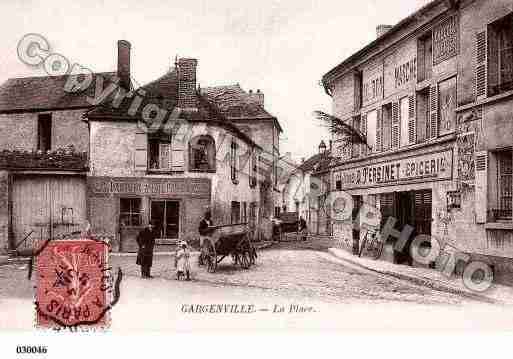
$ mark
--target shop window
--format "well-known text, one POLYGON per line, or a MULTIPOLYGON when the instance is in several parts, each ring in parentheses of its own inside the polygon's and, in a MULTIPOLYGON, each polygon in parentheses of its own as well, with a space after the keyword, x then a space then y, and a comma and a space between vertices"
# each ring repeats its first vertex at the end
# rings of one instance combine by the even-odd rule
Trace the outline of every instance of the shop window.
POLYGON ((182 141, 173 137, 168 134, 158 132, 150 135, 148 139, 149 145, 148 147, 150 171, 162 171, 166 172, 177 171, 184 171, 184 147, 182 141))
POLYGON ((430 31, 417 40, 417 56, 418 60, 417 67, 417 76, 418 82, 421 82, 432 77, 432 65, 433 61, 432 56, 433 52, 432 39, 432 32, 430 31))
POLYGON ((120 222, 121 226, 141 226, 141 198, 120 198, 120 222))
POLYGON ((495 217, 499 219, 511 219, 512 217, 512 169, 512 162, 513 156, 511 150, 506 151, 501 151, 497 153, 498 175, 498 208, 495 217))
POLYGON ((190 142, 190 171, 197 171, 212 172, 216 170, 215 151, 215 142, 212 137, 203 135, 193 138, 190 142))
MULTIPOLYGON (((503 92, 513 90, 513 14, 511 14, 493 23, 488 26, 487 56, 488 64, 487 70, 488 90, 488 96, 493 96, 503 92)), ((484 47, 486 43, 482 42, 479 44, 484 47)))
POLYGON ((426 141, 430 136, 430 125, 429 118, 430 114, 429 103, 429 88, 424 89, 424 90, 417 92, 416 101, 417 110, 416 115, 417 115, 416 122, 416 137, 418 143, 426 141))
POLYGON ((51 150, 52 125, 52 114, 38 114, 38 138, 37 149, 43 152, 47 152, 47 151, 51 150))
POLYGON ((238 157, 237 153, 238 151, 238 146, 236 142, 232 142, 230 148, 230 162, 231 178, 234 183, 238 183, 238 157))
POLYGON ((160 238, 167 239, 177 239, 179 236, 179 226, 180 228, 179 219, 179 201, 156 200, 151 202, 151 221, 155 224, 155 228, 160 238))
POLYGON ((232 201, 231 204, 231 223, 234 224, 240 223, 241 218, 241 206, 240 202, 234 201, 232 201))

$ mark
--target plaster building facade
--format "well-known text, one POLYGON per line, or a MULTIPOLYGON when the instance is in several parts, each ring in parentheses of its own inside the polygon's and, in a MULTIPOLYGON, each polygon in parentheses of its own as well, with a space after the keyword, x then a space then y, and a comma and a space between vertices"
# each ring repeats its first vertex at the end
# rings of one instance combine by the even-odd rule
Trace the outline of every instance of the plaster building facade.
MULTIPOLYGON (((352 196, 356 209, 364 203, 379 209, 381 226, 390 215, 396 219, 395 228, 401 230, 407 223, 414 228, 413 234, 426 234, 437 239, 446 250, 460 251, 491 265, 498 279, 505 279, 512 270, 513 244, 512 200, 513 86, 513 4, 509 1, 474 0, 431 2, 393 27, 383 27, 376 39, 324 75, 323 82, 326 91, 333 99, 333 111, 335 115, 362 132, 366 138, 367 144, 353 143, 350 136, 341 135, 333 138, 334 154, 339 162, 330 169, 333 191, 344 191, 352 196)), ((346 248, 359 248, 364 235, 351 223, 334 223, 334 234, 346 248)), ((388 242, 381 256, 392 261, 414 264, 409 253, 393 253, 392 243, 388 242)))
POLYGON ((282 130, 277 119, 264 109, 264 96, 262 92, 246 92, 239 85, 199 88, 196 78, 197 59, 177 59, 175 67, 159 78, 139 88, 134 88, 130 73, 131 44, 122 40, 118 42, 118 71, 113 73, 92 74, 92 82, 83 89, 84 80, 81 75, 11 79, 0 87, 0 244, 3 251, 18 249, 22 241, 24 249, 33 247, 34 241, 81 229, 89 222, 94 232, 112 238, 113 250, 136 251, 135 235, 152 220, 159 230, 158 248, 182 240, 195 240, 199 221, 207 208, 212 209, 214 224, 249 222, 255 238, 260 237, 259 222, 262 217, 271 215, 274 205, 275 164, 279 154, 279 134, 282 130))

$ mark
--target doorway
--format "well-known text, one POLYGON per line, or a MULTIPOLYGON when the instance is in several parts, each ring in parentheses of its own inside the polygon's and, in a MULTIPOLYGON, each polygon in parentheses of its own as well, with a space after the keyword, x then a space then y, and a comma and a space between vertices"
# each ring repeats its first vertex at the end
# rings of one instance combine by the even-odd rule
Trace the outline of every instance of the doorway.
POLYGON ((352 252, 354 255, 358 255, 360 251, 360 221, 358 215, 363 203, 363 198, 359 195, 353 195, 353 203, 352 218, 353 228, 352 233, 353 239, 352 252))
POLYGON ((179 201, 165 200, 151 200, 151 222, 154 223, 155 228, 159 234, 159 238, 166 239, 178 239, 180 231, 179 217, 180 209, 180 205, 179 201))

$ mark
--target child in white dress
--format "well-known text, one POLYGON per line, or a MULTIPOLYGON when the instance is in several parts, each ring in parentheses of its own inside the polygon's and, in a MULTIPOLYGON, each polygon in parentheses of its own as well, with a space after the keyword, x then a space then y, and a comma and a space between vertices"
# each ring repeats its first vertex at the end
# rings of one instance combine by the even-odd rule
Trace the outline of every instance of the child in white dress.
POLYGON ((190 278, 190 252, 185 241, 182 241, 179 246, 176 252, 175 259, 175 267, 177 271, 177 280, 180 280, 184 275, 189 282, 190 278))

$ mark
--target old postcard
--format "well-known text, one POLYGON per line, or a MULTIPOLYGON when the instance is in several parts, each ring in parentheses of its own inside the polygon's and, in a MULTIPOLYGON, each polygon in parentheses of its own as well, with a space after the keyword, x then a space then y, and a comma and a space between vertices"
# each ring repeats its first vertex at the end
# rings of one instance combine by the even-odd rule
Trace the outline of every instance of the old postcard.
MULTIPOLYGON (((44 2, 5 0, 0 3, 0 225, 0 334, 25 333, 66 337, 87 335, 92 344, 104 335, 163 333, 276 332, 287 333, 338 331, 352 332, 513 330, 513 2, 508 0, 279 1, 114 1, 44 2)), ((58 349, 44 340, 12 340, 1 348, 14 357, 54 357, 58 349)), ((101 352, 103 346, 85 345, 80 353, 101 352)))

